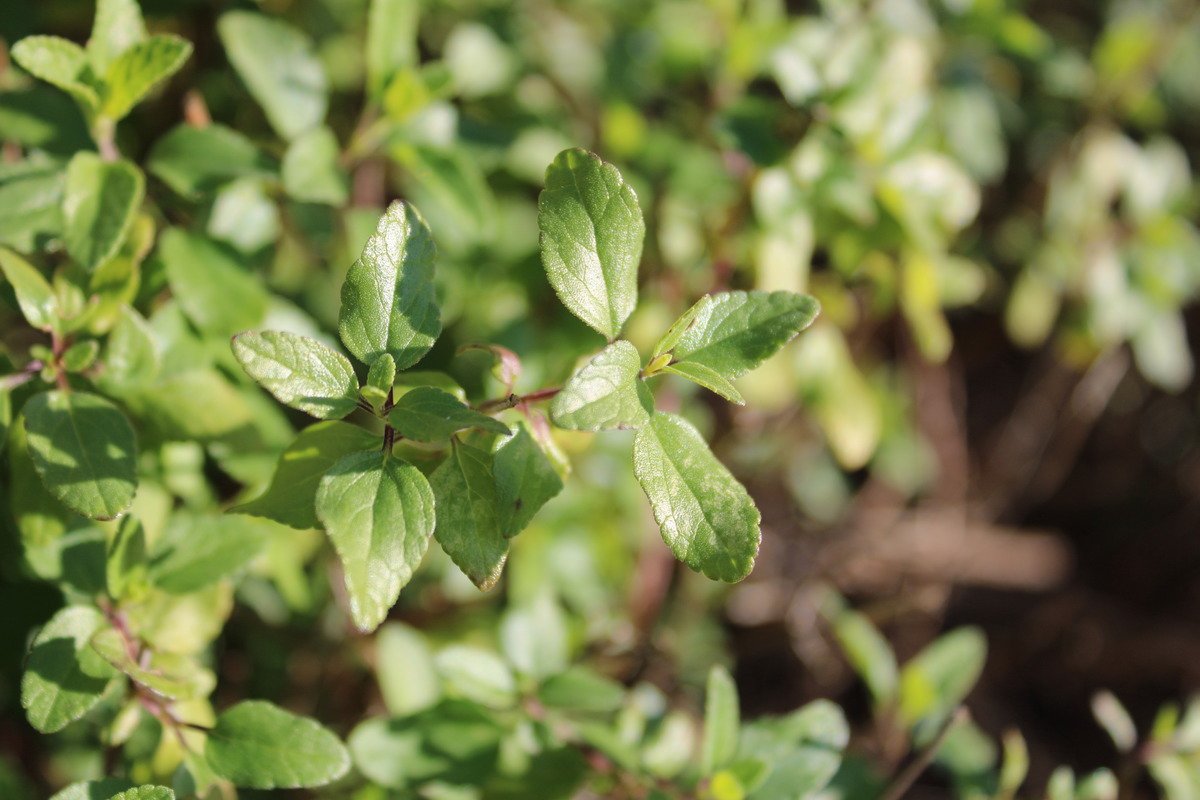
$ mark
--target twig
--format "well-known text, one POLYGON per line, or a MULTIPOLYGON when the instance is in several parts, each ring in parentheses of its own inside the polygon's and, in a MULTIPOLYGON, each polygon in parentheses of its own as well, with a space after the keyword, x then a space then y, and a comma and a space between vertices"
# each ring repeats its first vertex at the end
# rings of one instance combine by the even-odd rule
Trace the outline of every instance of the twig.
POLYGON ((880 800, 900 800, 930 764, 949 735, 954 729, 970 719, 970 714, 966 707, 959 706, 945 722, 934 738, 893 780, 880 800))

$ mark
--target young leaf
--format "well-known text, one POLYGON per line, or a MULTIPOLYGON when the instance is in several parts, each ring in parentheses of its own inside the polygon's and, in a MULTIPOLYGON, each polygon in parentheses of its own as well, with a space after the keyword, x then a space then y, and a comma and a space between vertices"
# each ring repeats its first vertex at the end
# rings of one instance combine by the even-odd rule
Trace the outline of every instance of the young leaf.
POLYGON ((566 429, 595 431, 618 428, 623 429, 640 427, 648 420, 653 408, 653 402, 644 383, 639 377, 641 366, 640 356, 632 344, 622 340, 610 344, 570 378, 551 403, 550 414, 555 424, 566 429))
POLYGON ((437 388, 426 386, 412 389, 397 400, 388 415, 389 422, 403 437, 416 441, 427 442, 444 441, 458 431, 473 428, 508 437, 511 431, 505 424, 487 415, 471 409, 451 395, 437 388))
POLYGON ((739 391, 722 375, 706 365, 696 362, 683 362, 678 364, 668 364, 663 367, 662 371, 678 375, 714 392, 729 401, 744 406, 744 400, 739 391))
POLYGON ((214 123, 200 129, 187 124, 177 126, 155 143, 148 157, 147 170, 180 195, 189 199, 198 199, 202 194, 214 192, 224 184, 241 177, 266 175, 270 169, 270 163, 250 140, 237 131, 214 123))
POLYGON ((733 582, 743 579, 752 569, 761 537, 759 512, 745 489, 713 455, 698 432, 682 418, 668 413, 655 413, 638 432, 634 444, 634 472, 650 502, 665 541, 677 558, 712 579, 733 582))
POLYGON ((99 342, 92 339, 77 342, 69 347, 62 355, 61 360, 63 368, 68 372, 75 373, 80 373, 92 366, 99 352, 99 342))
POLYGON ((341 419, 357 408, 358 381, 351 363, 345 356, 317 340, 291 333, 275 331, 241 333, 232 339, 232 349, 245 371, 282 403, 322 419, 341 419))
POLYGON ((116 531, 108 541, 106 557, 106 583, 108 592, 111 597, 118 600, 122 599, 130 589, 144 579, 146 568, 146 540, 143 526, 137 518, 130 514, 121 519, 116 531))
POLYGON ((292 140, 321 123, 325 118, 328 101, 328 81, 323 67, 306 35, 283 21, 248 11, 231 11, 223 14, 218 22, 218 33, 231 63, 255 99, 263 109, 271 125, 284 139, 292 140))
POLYGON ((376 450, 351 454, 338 461, 321 480, 316 499, 316 511, 342 561, 352 616, 357 627, 364 632, 371 632, 383 621, 425 554, 435 523, 434 495, 424 474, 406 462, 376 450))
POLYGON ((352 453, 376 447, 380 444, 380 437, 360 427, 339 421, 330 421, 314 424, 304 429, 281 455, 269 486, 260 497, 233 508, 234 512, 265 517, 295 528, 304 529, 315 528, 318 524, 314 504, 321 478, 340 459, 352 453))
POLYGON ((146 38, 146 29, 137 0, 98 0, 91 35, 87 43, 86 52, 92 67, 97 74, 103 74, 111 62, 135 44, 146 38))
POLYGON ((37 471, 50 492, 72 509, 92 519, 113 519, 129 508, 136 490, 136 446, 134 432, 129 421, 118 408, 105 399, 89 393, 55 390, 36 395, 27 402, 24 408, 29 451, 37 471))
POLYGON ((144 195, 144 179, 139 169, 128 161, 107 162, 90 152, 80 152, 73 157, 67 169, 63 201, 66 246, 69 254, 89 273, 115 255, 125 240, 144 195))
POLYGON ((672 365, 679 374, 692 378, 685 370, 688 366, 699 365, 728 380, 739 377, 762 363, 814 320, 819 312, 819 304, 810 296, 788 292, 733 291, 706 296, 684 315, 690 319, 685 326, 674 325, 656 349, 673 353, 672 365))
POLYGON ((498 502, 491 453, 454 441, 452 452, 430 477, 438 514, 434 535, 443 549, 476 586, 483 590, 491 589, 498 580, 508 553, 508 541, 500 530, 497 509, 498 502))
POLYGON ((737 689, 729 673, 722 667, 714 666, 710 671, 707 681, 704 726, 700 758, 700 768, 703 775, 710 776, 730 763, 737 752, 740 718, 737 689))
POLYGON ((154 585, 171 594, 187 594, 198 591, 242 569, 266 547, 270 524, 238 515, 215 515, 197 516, 178 514, 171 519, 173 524, 151 560, 148 576, 154 585))
POLYGON ((281 175, 284 188, 288 195, 298 201, 340 206, 345 204, 349 195, 348 181, 339 164, 339 146, 333 131, 324 125, 304 133, 290 144, 284 156, 281 167, 281 175))
POLYGON ((258 325, 266 313, 267 294, 258 281, 234 259, 230 252, 207 238, 176 228, 169 228, 160 236, 158 254, 174 297, 189 319, 204 332, 217 336, 230 336, 258 325))
POLYGON ((366 382, 360 391, 366 399, 377 406, 385 402, 389 393, 393 388, 396 378, 396 368, 395 361, 389 353, 383 353, 370 365, 366 382))
POLYGON ((895 699, 899 678, 899 671, 895 655, 887 641, 866 616, 854 610, 839 607, 835 598, 824 612, 831 625, 836 638, 850 664, 863 680, 878 707, 891 703, 895 699))
POLYGON ((54 733, 81 717, 99 702, 109 680, 118 673, 87 645, 91 637, 106 624, 101 614, 93 608, 82 606, 70 606, 59 611, 39 632, 27 657, 21 684, 21 702, 33 727, 44 733, 54 733))
POLYGON ((431 234, 420 214, 410 205, 397 201, 390 205, 358 259, 350 268, 342 288, 339 333, 348 350, 365 363, 371 363, 385 351, 392 355, 398 369, 405 369, 415 363, 431 348, 441 331, 440 313, 435 297, 433 274, 436 250, 431 234))
POLYGON ((208 734, 205 755, 213 771, 240 787, 262 789, 319 787, 339 779, 350 769, 350 757, 343 744, 333 733, 313 720, 293 714, 265 701, 246 701, 229 708, 218 716, 215 727, 208 734))
POLYGON ((977 681, 986 659, 987 645, 983 632, 973 626, 956 629, 942 635, 905 664, 901 671, 899 703, 901 717, 912 725, 926 718, 939 718, 950 713, 965 698, 977 681))
POLYGON ((510 538, 520 533, 542 506, 561 491, 563 483, 551 462, 524 426, 519 426, 517 432, 495 452, 493 462, 497 499, 497 513, 499 528, 505 537, 510 538))
POLYGON ((6 248, 0 247, 0 269, 12 287, 22 314, 32 327, 46 331, 55 327, 57 316, 57 302, 53 289, 49 283, 36 268, 16 253, 6 248))
POLYGON ((542 261, 550 282, 562 302, 571 312, 611 341, 616 338, 637 303, 637 272, 641 256, 645 227, 635 193, 614 166, 581 149, 570 149, 559 154, 547 170, 545 186, 538 199, 542 261))
POLYGON ((104 74, 106 90, 100 114, 117 122, 125 117, 155 86, 175 73, 192 53, 192 45, 180 37, 170 34, 156 34, 132 45, 111 62, 104 74))
POLYGON ((96 77, 88 61, 86 52, 73 42, 56 36, 30 36, 19 41, 12 47, 11 56, 20 66, 34 76, 55 86, 71 95, 88 113, 95 113, 100 103, 96 77))

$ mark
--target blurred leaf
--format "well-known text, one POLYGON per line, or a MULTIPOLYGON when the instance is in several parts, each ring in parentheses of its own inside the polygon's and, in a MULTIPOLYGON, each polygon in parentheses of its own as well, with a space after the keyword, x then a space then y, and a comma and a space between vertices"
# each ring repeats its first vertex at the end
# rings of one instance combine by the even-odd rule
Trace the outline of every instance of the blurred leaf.
POLYGON ((915 724, 923 719, 938 718, 950 713, 967 695, 974 686, 982 670, 988 646, 982 632, 977 628, 963 627, 943 635, 930 644, 902 668, 900 679, 900 714, 910 724, 915 724))
POLYGON ((148 157, 147 170, 180 195, 189 199, 197 199, 203 194, 214 192, 222 185, 237 178, 266 175, 270 168, 269 163, 254 144, 241 133, 221 125, 213 124, 201 128, 185 125, 177 126, 155 143, 148 157))
POLYGON ((566 669, 568 662, 567 624, 562 609, 548 593, 544 592, 531 602, 509 609, 502 618, 500 628, 500 640, 503 651, 510 664, 521 674, 537 680, 541 680, 559 673, 566 669))
POLYGON ((116 254, 128 233, 144 194, 144 179, 139 169, 128 161, 107 162, 91 152, 76 153, 68 165, 63 200, 66 248, 71 255, 89 273, 116 254))
POLYGON ((270 525, 241 515, 196 515, 176 514, 164 541, 157 546, 151 558, 148 577, 158 587, 171 594, 189 594, 242 570, 266 545, 270 525))
POLYGON ((179 228, 167 228, 159 239, 158 256, 162 263, 173 295, 188 317, 201 331, 217 336, 229 336, 257 326, 262 320, 266 311, 267 295, 260 283, 224 249, 210 240, 179 228))
POLYGON ((98 80, 90 66, 85 51, 74 43, 56 36, 30 36, 19 41, 12 47, 11 55, 17 64, 34 76, 59 88, 71 95, 88 113, 93 113, 99 108, 100 102, 98 80))
POLYGON ((1137 745, 1138 737, 1136 726, 1126 709, 1111 692, 1101 691, 1094 695, 1091 702, 1092 713, 1096 720, 1112 740, 1118 752, 1125 753, 1129 752, 1137 745))
POLYGON ((417 34, 420 8, 418 3, 408 0, 371 0, 367 29, 366 62, 369 93, 377 98, 395 73, 402 68, 413 66, 417 60, 417 34))
POLYGON ((281 175, 285 191, 295 200, 339 206, 344 205, 349 197, 348 181, 339 164, 339 146, 335 135, 328 127, 322 126, 308 131, 291 142, 281 164, 281 175))
POLYGON ((147 563, 146 556, 147 549, 144 529, 141 523, 132 515, 126 515, 121 520, 108 543, 106 565, 106 584, 109 595, 117 600, 122 599, 130 590, 139 585, 145 580, 147 563))
POLYGON ((108 66, 104 73, 105 91, 101 114, 113 120, 121 120, 159 83, 174 74, 191 55, 192 45, 180 37, 169 34, 156 34, 131 46, 119 54, 108 66))
POLYGON ((737 690, 732 678, 723 667, 714 666, 709 673, 706 691, 704 729, 700 757, 700 770, 703 775, 710 776, 730 763, 737 752, 740 718, 737 690))
POLYGON ((548 707, 572 713, 587 714, 603 714, 617 711, 623 704, 626 692, 622 685, 583 666, 575 665, 557 674, 549 676, 538 689, 538 699, 548 707))
POLYGON ((416 630, 401 623, 392 622, 382 626, 376 636, 376 671, 384 702, 389 712, 398 716, 410 715, 435 705, 441 693, 432 653, 421 634, 416 630))
POLYGON ((34 166, 0 177, 0 242, 23 251, 33 251, 47 240, 60 235, 63 226, 62 203, 65 174, 57 164, 34 166))
POLYGON ((516 685, 512 673, 504 662, 492 652, 467 645, 451 645, 437 654, 435 663, 449 693, 462 697, 488 707, 500 709, 511 707, 516 701, 516 685))
POLYGON ((88 646, 89 639, 106 623, 98 611, 85 606, 68 606, 57 613, 40 631, 34 640, 26 660, 21 685, 21 702, 33 727, 45 734, 60 730, 81 717, 97 704, 116 671, 88 646))
POLYGON ((826 700, 818 700, 784 717, 758 719, 742 728, 737 755, 742 759, 760 759, 770 766, 765 781, 748 795, 751 800, 773 800, 777 798, 794 798, 801 800, 817 797, 837 772, 849 737, 849 732, 841 709, 826 700))
POLYGON ((222 712, 208 736, 204 755, 215 772, 240 787, 267 789, 312 787, 325 785, 343 776, 350 768, 349 753, 334 734, 313 720, 293 714, 264 701, 244 701, 222 712))
POLYGON ((49 331, 57 326, 57 301, 52 287, 35 267, 14 252, 0 246, 0 270, 14 291, 21 313, 32 327, 49 331))
POLYGON ((108 66, 123 53, 146 38, 147 32, 137 0, 98 0, 91 34, 86 47, 88 58, 96 73, 104 73, 108 66))

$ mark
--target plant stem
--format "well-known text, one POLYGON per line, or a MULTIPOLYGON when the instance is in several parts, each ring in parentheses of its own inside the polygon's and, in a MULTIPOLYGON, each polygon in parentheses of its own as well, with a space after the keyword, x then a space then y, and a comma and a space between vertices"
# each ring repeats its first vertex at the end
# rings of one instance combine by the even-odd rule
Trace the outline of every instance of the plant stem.
POLYGON ((893 780, 885 793, 881 796, 881 800, 901 800, 932 761, 950 733, 957 727, 970 719, 970 714, 966 707, 960 706, 951 715, 942 726, 934 738, 893 780))
POLYGON ((521 404, 551 399, 562 390, 562 386, 543 388, 522 396, 511 393, 507 396, 486 401, 476 406, 475 410, 485 413, 493 413, 513 408, 521 404))

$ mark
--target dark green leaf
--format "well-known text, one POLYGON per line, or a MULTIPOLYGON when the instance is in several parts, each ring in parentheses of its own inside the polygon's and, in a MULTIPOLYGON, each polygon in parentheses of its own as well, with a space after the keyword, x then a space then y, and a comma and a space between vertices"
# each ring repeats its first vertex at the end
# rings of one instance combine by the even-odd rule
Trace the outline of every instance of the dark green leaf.
POLYGON ((316 511, 342 561, 352 616, 357 627, 364 632, 373 631, 385 618, 425 554, 435 523, 434 496, 424 475, 405 461, 376 450, 351 454, 338 461, 321 480, 316 499, 316 511))
POLYGON ((412 389, 398 399, 388 415, 389 422, 401 436, 415 441, 428 442, 444 441, 458 431, 472 428, 507 436, 512 432, 505 424, 487 415, 471 409, 452 395, 433 387, 425 386, 412 389))
POLYGON ((456 440, 451 453, 429 478, 436 499, 437 523, 434 534, 443 549, 460 569, 482 590, 490 589, 498 580, 508 553, 509 544, 499 527, 496 486, 493 474, 492 454, 456 440))
POLYGON ((565 306, 574 314, 610 340, 615 339, 637 303, 637 276, 645 229, 636 195, 614 166, 583 150, 574 149, 561 152, 547 170, 545 187, 538 200, 543 264, 551 284, 565 306))
POLYGON ((552 463, 524 426, 519 426, 516 434, 495 451, 493 467, 496 484, 498 521, 501 532, 509 539, 524 530, 539 509, 562 490, 563 484, 552 463))
POLYGON ((219 715, 215 726, 208 735, 205 755, 214 772, 241 787, 264 789, 318 787, 344 776, 350 766, 349 754, 339 739, 331 732, 313 720, 293 714, 264 701, 246 701, 233 706, 219 715))
POLYGON ((759 512, 745 489, 713 455, 699 433, 681 417, 660 412, 652 415, 648 423, 639 430, 634 443, 634 471, 651 504, 665 541, 677 557, 691 568, 715 580, 739 581, 748 575, 753 566, 760 539, 759 512))
POLYGON ((97 519, 112 519, 124 512, 132 502, 136 487, 136 445, 133 429, 124 414, 107 400, 89 393, 55 390, 33 396, 24 407, 30 456, 46 487, 64 503, 85 516, 97 519))

